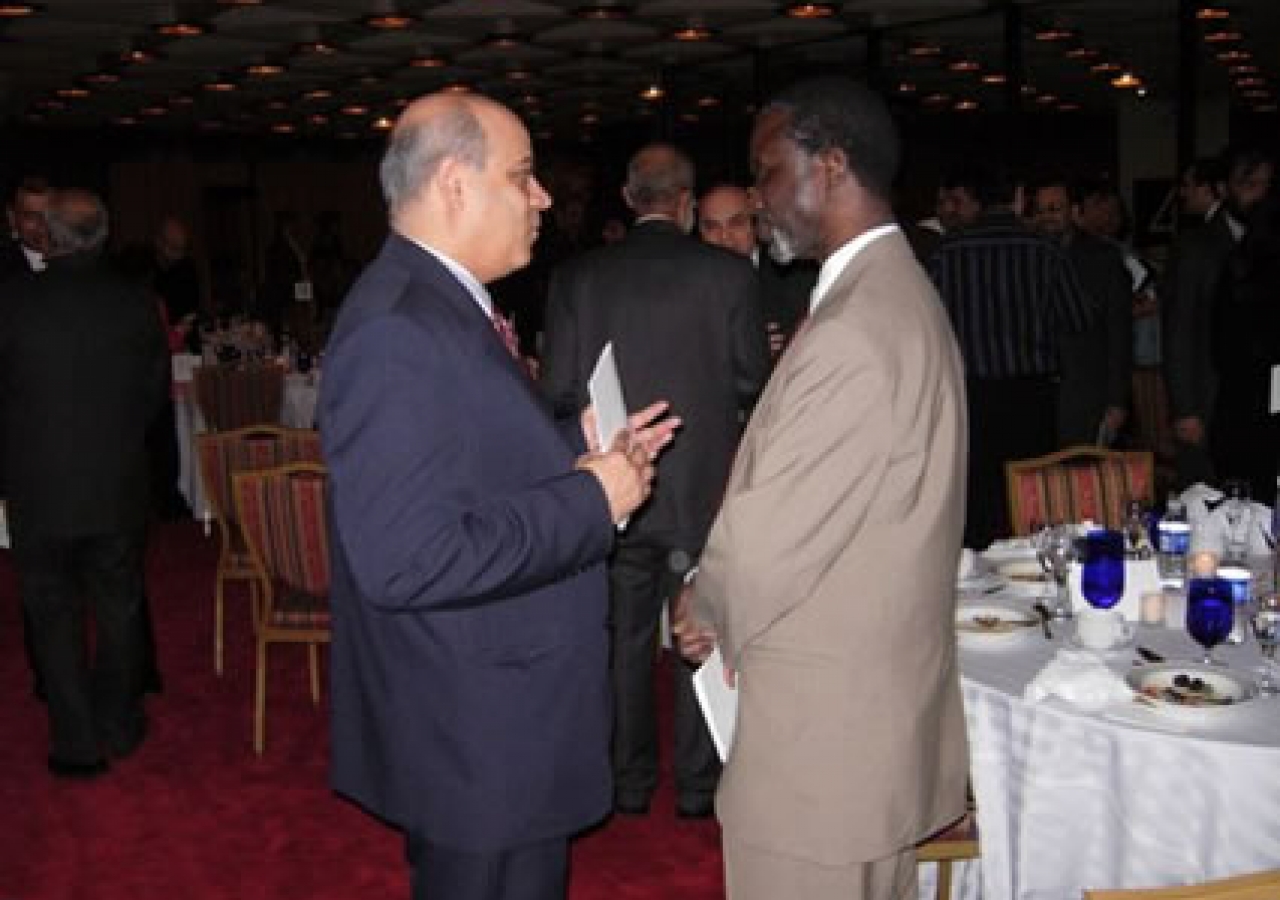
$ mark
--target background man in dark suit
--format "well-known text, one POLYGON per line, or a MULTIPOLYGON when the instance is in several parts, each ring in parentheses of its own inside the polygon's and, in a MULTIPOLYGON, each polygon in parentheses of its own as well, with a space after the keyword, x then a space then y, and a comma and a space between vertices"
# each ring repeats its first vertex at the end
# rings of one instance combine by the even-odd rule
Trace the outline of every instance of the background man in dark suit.
POLYGON ((703 242, 727 249, 751 260, 759 276, 761 305, 771 353, 775 359, 780 355, 806 314, 810 294, 816 281, 817 269, 810 261, 795 261, 781 266, 760 246, 751 195, 745 187, 723 183, 704 192, 698 203, 698 229, 703 242))
POLYGON ((51 740, 50 771, 59 776, 93 777, 106 769, 103 753, 120 758, 132 752, 146 735, 141 691, 145 662, 143 616, 143 549, 148 502, 145 432, 168 388, 168 354, 157 308, 146 294, 112 271, 101 259, 107 235, 107 214, 99 198, 84 190, 55 191, 47 209, 50 235, 48 272, 14 285, 0 314, 0 402, 3 412, 13 550, 39 666, 46 688, 51 740), (93 606, 95 637, 91 668, 85 644, 85 602, 93 606))
POLYGON ((632 418, 634 443, 583 455, 585 416, 557 425, 505 344, 485 284, 527 263, 542 213, 552 202, 535 177, 528 132, 509 110, 483 97, 442 94, 421 98, 405 110, 392 134, 380 171, 394 232, 343 303, 329 346, 320 403, 322 431, 332 487, 332 779, 335 789, 404 830, 417 900, 544 900, 565 895, 568 836, 605 816, 609 805, 607 640, 604 563, 617 523, 647 497, 654 456, 678 422, 645 427, 665 408, 660 404, 632 418))
MULTIPOLYGON (((45 270, 48 245, 48 230, 45 215, 48 204, 50 189, 47 182, 38 177, 28 177, 18 183, 6 206, 6 216, 11 236, 0 244, 0 306, 7 302, 6 283, 21 276, 45 270)), ((44 688, 40 677, 31 636, 32 628, 24 606, 23 614, 24 646, 32 673, 33 693, 37 698, 44 698, 44 688)), ((0 498, 7 495, 3 460, 0 460, 0 498)), ((0 446, 4 445, 3 435, 0 431, 0 446)))
MULTIPOLYGON (((641 149, 630 161, 624 195, 638 220, 623 240, 570 261, 553 275, 547 317, 541 385, 559 413, 565 414, 583 404, 590 373, 604 344, 612 340, 625 394, 637 406, 668 398, 685 419, 681 436, 664 461, 662 478, 650 503, 635 516, 619 540, 610 564, 615 712, 613 743, 616 810, 634 815, 645 812, 659 776, 653 688, 654 651, 662 609, 700 553, 723 490, 745 417, 768 375, 768 356, 754 271, 742 258, 692 238, 694 168, 685 154, 661 143, 641 149)), ((708 816, 720 765, 693 696, 689 671, 680 664, 675 679, 677 813, 686 816, 708 816)))
POLYGON ((1083 331, 1058 334, 1061 379, 1058 408, 1058 442, 1061 447, 1100 444, 1110 446, 1127 419, 1131 387, 1133 344, 1133 317, 1131 280, 1119 247, 1075 227, 1079 198, 1073 198, 1064 178, 1046 177, 1035 182, 1029 190, 1033 227, 1063 248, 1075 271, 1082 288, 1095 307, 1093 323, 1083 331))
POLYGON ((0 247, 0 284, 19 274, 42 271, 45 267, 45 257, 48 251, 48 230, 45 218, 50 192, 49 184, 41 178, 31 177, 22 180, 16 187, 6 207, 6 213, 10 236, 0 247))

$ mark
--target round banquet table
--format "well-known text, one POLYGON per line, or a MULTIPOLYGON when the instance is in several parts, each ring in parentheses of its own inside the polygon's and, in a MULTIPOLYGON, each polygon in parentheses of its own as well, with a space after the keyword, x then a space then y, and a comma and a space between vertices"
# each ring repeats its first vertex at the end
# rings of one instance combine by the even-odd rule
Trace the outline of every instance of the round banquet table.
MULTIPOLYGON (((1150 887, 1176 885, 1280 867, 1280 701, 1264 697, 1231 707, 1183 712, 1176 717, 1131 701, 1090 713, 1055 697, 1036 703, 1023 699, 1024 689, 1072 633, 1071 625, 1055 624, 1054 640, 1046 640, 1039 628, 1029 628, 1014 641, 966 641, 959 652, 981 846, 981 897, 1026 900, 1078 900, 1084 888, 1150 887)), ((1199 659, 1199 647, 1179 628, 1140 624, 1134 643, 1176 662, 1199 659)), ((1217 647, 1214 654, 1234 670, 1247 672, 1261 661, 1253 641, 1242 645, 1217 647)), ((1122 674, 1138 660, 1133 648, 1103 654, 1108 665, 1122 674)), ((1182 609, 1171 609, 1166 622, 1179 622, 1182 609)))

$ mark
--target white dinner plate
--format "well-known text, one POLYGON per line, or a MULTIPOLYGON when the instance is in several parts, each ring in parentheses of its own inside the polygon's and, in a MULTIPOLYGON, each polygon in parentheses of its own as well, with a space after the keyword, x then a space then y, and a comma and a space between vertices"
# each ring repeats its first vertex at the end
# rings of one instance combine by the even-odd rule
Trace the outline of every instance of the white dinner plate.
POLYGON ((1005 605, 986 603, 964 604, 957 608, 956 626, 959 643, 965 647, 986 648, 1017 642, 1034 632, 1041 625, 1034 613, 1005 605))
POLYGON ((1151 709, 1169 717, 1197 724, 1209 723, 1258 697, 1253 679, 1246 674, 1221 667, 1189 662, 1167 662, 1133 667, 1127 675, 1128 684, 1143 697, 1151 709))

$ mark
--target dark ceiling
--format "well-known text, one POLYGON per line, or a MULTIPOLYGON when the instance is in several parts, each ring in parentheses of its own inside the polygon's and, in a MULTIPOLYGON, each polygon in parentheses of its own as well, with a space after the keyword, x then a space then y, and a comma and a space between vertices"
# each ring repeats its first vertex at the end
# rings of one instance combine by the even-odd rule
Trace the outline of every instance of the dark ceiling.
MULTIPOLYGON (((0 2, 0 119, 42 127, 94 125, 359 136, 387 126, 407 98, 452 84, 499 96, 519 109, 540 137, 570 137, 641 116, 666 115, 699 129, 739 120, 764 88, 797 71, 836 66, 872 76, 901 102, 928 111, 975 112, 1008 108, 1009 59, 1021 57, 1021 107, 1049 111, 1108 111, 1123 93, 1141 91, 1154 100, 1175 95, 1179 62, 1178 0, 1058 0, 1054 2, 975 0, 854 0, 786 6, 770 0, 399 0, 208 0, 198 3, 160 3, 131 0, 44 0, 30 4, 0 2), (1125 71, 1139 80, 1132 88, 1111 85, 1125 71)), ((1276 65, 1280 58, 1280 1, 1232 0, 1216 19, 1204 14, 1193 26, 1199 92, 1229 95, 1236 109, 1274 114, 1276 65)))

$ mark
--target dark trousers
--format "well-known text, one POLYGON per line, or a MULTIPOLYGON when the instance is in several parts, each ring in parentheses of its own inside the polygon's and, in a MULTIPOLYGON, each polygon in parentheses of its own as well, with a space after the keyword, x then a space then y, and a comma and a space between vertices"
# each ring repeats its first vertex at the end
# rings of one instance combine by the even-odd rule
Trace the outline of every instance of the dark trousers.
MULTIPOLYGON (((612 653, 611 675, 615 706, 612 753, 616 795, 637 800, 647 799, 658 782, 658 755, 654 684, 654 665, 661 614, 665 604, 677 593, 695 557, 693 552, 658 543, 625 543, 617 545, 610 563, 612 653)), ((675 775, 677 794, 692 801, 703 800, 715 791, 720 769, 718 757, 697 703, 692 684, 692 669, 678 659, 674 667, 675 775)))
POLYGON ((567 890, 568 838, 558 838, 492 852, 468 852, 435 844, 418 835, 406 835, 406 855, 411 867, 412 900, 564 900, 567 890))
POLYGON ((1011 531, 1008 509, 1008 493, 1004 466, 1006 462, 1044 455, 1056 449, 1057 403, 1058 385, 1048 377, 992 379, 968 378, 966 384, 969 423, 969 469, 964 543, 967 548, 984 549, 995 539, 1007 537, 1011 531))
POLYGON ((142 533, 69 538, 24 538, 15 534, 14 555, 37 662, 46 692, 50 729, 51 755, 65 762, 88 764, 102 758, 101 745, 128 744, 141 726, 145 635, 143 620, 143 537, 142 533), (91 608, 94 620, 93 653, 88 650, 86 610, 91 608))

